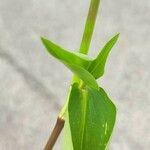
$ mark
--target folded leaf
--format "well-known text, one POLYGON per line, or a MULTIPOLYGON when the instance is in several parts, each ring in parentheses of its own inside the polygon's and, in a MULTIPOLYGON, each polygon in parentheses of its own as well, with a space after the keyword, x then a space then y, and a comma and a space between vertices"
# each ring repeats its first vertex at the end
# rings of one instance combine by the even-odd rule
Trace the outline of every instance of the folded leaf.
POLYGON ((48 52, 56 58, 60 60, 61 62, 70 63, 81 66, 85 68, 86 68, 90 65, 88 64, 93 60, 91 59, 85 55, 80 53, 70 52, 66 50, 65 50, 52 42, 47 39, 46 39, 42 37, 41 39, 48 52))
POLYGON ((68 107, 69 121, 70 127, 73 146, 73 150, 103 150, 105 149, 111 135, 114 126, 116 115, 116 109, 114 105, 108 97, 106 93, 105 93, 103 89, 96 90, 92 88, 88 88, 82 90, 78 88, 77 84, 74 84, 72 88, 72 93, 71 91, 68 107))
POLYGON ((83 80, 86 85, 95 89, 98 89, 99 88, 97 83, 94 77, 86 70, 82 67, 75 65, 71 63, 69 64, 70 63, 65 63, 66 66, 75 74, 82 80, 83 80))
POLYGON ((104 73, 105 64, 109 53, 112 48, 117 41, 117 40, 119 36, 119 34, 118 34, 115 36, 108 42, 107 43, 99 54, 95 60, 94 59, 90 66, 88 70, 89 70, 89 71, 96 79, 102 76, 104 73))

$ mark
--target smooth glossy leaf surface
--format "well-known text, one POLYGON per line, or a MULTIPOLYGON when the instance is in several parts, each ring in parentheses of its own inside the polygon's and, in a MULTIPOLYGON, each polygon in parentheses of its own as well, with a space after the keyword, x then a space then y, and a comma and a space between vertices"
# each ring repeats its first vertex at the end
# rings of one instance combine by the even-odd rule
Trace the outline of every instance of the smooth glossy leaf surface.
POLYGON ((119 36, 119 34, 118 34, 115 36, 109 41, 107 43, 101 51, 95 60, 94 59, 89 68, 89 71, 96 79, 100 77, 104 74, 104 72, 106 61, 109 54, 109 53, 114 45, 116 43, 119 36))
POLYGON ((65 50, 59 46, 55 44, 49 40, 45 38, 42 37, 41 39, 48 52, 53 56, 58 59, 62 62, 65 63, 63 62, 67 63, 71 63, 75 65, 81 66, 85 68, 86 68, 90 65, 88 64, 93 60, 91 59, 87 56, 83 54, 79 53, 77 53, 65 50))
POLYGON ((100 88, 99 90, 87 87, 86 89, 79 89, 77 84, 74 84, 72 88, 72 93, 71 91, 68 108, 69 117, 69 121, 71 133, 73 145, 74 150, 103 150, 105 149, 111 135, 114 126, 116 115, 116 109, 114 105, 108 97, 104 90, 100 88))

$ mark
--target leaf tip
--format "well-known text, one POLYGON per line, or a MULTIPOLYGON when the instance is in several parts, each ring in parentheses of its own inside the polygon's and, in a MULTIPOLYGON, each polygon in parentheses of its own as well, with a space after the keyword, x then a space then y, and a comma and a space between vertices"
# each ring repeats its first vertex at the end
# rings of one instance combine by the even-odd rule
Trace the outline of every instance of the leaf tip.
POLYGON ((45 37, 41 36, 40 38, 43 44, 45 43, 47 39, 45 37))
POLYGON ((120 35, 120 33, 117 33, 115 37, 116 39, 117 41, 120 35))

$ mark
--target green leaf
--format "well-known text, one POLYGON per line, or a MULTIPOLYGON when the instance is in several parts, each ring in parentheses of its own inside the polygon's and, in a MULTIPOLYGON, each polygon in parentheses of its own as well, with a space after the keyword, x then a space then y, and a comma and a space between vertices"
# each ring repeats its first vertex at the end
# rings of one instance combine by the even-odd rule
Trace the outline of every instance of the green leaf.
POLYGON ((86 70, 84 68, 70 63, 71 64, 67 63, 69 64, 66 63, 65 65, 75 74, 82 80, 84 81, 84 83, 90 87, 95 88, 93 89, 98 89, 99 88, 97 83, 94 77, 86 70))
POLYGON ((85 69, 83 68, 87 68, 92 61, 92 60, 87 57, 86 55, 77 53, 70 52, 63 49, 58 46, 50 41, 46 39, 42 38, 42 40, 44 44, 48 51, 49 52, 55 57, 61 61, 65 65, 75 74, 81 79, 89 86, 97 89, 98 87, 98 85, 94 77, 85 69))
POLYGON ((114 45, 117 41, 119 36, 119 34, 116 35, 109 41, 107 43, 103 48, 101 52, 99 54, 95 60, 94 59, 90 66, 88 70, 89 70, 89 71, 96 79, 100 77, 104 74, 104 72, 106 61, 110 51, 114 45))
POLYGON ((41 39, 48 52, 53 56, 61 61, 61 62, 66 63, 71 63, 76 65, 81 66, 85 68, 87 68, 88 67, 90 62, 92 62, 92 59, 91 59, 87 56, 83 54, 79 53, 72 52, 65 50, 52 42, 45 38, 41 37, 41 39))
POLYGON ((71 92, 68 106, 69 120, 70 127, 73 146, 74 150, 104 150, 106 147, 111 135, 114 126, 116 115, 116 109, 114 105, 108 97, 104 90, 100 88, 101 89, 97 90, 92 88, 83 89, 79 89, 77 84, 74 84, 72 88, 72 92, 71 92))
POLYGON ((69 121, 68 113, 67 111, 65 119, 65 123, 63 131, 63 138, 62 149, 65 150, 75 150, 73 149, 73 145, 72 141, 70 128, 69 121))

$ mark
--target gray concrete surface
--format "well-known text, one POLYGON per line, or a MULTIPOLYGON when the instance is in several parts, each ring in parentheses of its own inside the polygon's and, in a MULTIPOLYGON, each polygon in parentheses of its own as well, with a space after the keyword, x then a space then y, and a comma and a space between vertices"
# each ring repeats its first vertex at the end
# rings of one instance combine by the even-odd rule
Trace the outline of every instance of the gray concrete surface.
MULTIPOLYGON (((64 101, 72 74, 61 64, 48 55, 45 50, 40 41, 40 36, 45 36, 66 48, 73 50, 78 50, 86 17, 89 1, 87 0, 26 0, 0 0, 0 150, 41 150, 44 145, 55 122, 58 113, 64 101)), ((118 113, 116 126, 110 146, 110 150, 149 150, 150 144, 150 92, 150 41, 150 1, 146 0, 118 0, 114 1, 108 0, 102 0, 101 5, 101 10, 99 14, 91 47, 90 55, 93 57, 109 38, 117 32, 122 33, 118 43, 114 48, 109 58, 106 69, 105 76, 99 81, 109 94, 116 104, 118 108, 118 113)), ((56 145, 55 150, 61 149, 60 140, 56 145)))

